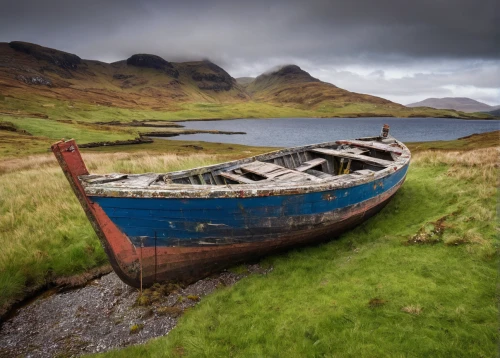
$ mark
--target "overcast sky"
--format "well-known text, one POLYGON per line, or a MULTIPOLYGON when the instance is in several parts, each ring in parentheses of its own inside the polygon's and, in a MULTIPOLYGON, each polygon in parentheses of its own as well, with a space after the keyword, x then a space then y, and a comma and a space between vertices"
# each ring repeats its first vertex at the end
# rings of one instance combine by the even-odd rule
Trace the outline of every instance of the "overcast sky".
POLYGON ((280 64, 297 64, 317 78, 352 91, 376 95, 404 104, 432 97, 469 97, 490 104, 500 104, 500 0, 367 0, 249 1, 225 0, 221 1, 199 0, 162 1, 156 0, 21 0, 11 1, 1 0, 0 27, 0 41, 9 42, 15 40, 27 41, 77 54, 83 58, 111 62, 127 58, 134 53, 152 53, 171 61, 209 59, 227 70, 233 77, 254 76, 280 64))

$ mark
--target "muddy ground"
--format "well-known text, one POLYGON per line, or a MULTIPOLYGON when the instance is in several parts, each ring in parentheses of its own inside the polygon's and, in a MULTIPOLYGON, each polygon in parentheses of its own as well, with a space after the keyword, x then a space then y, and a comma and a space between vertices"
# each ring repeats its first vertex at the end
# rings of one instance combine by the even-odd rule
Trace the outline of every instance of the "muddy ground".
POLYGON ((196 305, 202 297, 221 287, 229 286, 251 273, 265 274, 271 269, 265 269, 258 265, 248 265, 242 273, 237 273, 226 271, 183 288, 173 285, 163 286, 157 285, 151 289, 145 290, 141 297, 139 290, 125 285, 113 272, 92 281, 85 287, 37 299, 32 303, 18 310, 15 315, 0 327, 0 357, 33 357, 76 356, 84 354, 101 352, 144 342, 152 338, 167 335, 176 325, 179 317, 185 309, 196 305))

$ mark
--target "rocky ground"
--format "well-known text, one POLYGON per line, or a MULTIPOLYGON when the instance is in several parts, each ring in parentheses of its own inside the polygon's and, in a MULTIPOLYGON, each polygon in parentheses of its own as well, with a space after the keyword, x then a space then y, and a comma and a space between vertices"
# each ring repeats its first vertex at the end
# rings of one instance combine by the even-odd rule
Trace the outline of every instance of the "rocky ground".
POLYGON ((225 271, 215 276, 201 280, 183 288, 173 285, 156 285, 140 294, 139 290, 127 286, 113 273, 92 281, 85 287, 39 299, 19 310, 16 315, 2 325, 0 332, 0 357, 35 357, 76 356, 89 353, 101 352, 130 345, 142 343, 152 338, 168 334, 175 326, 179 317, 185 309, 196 305, 202 297, 212 292, 219 287, 231 285, 251 273, 265 274, 271 269, 264 269, 258 265, 248 265, 239 273, 225 271))

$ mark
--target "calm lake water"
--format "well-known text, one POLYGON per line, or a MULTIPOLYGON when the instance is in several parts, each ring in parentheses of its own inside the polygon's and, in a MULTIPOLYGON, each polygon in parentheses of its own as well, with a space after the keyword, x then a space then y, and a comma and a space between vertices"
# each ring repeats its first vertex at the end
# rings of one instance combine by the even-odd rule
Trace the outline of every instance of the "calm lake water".
POLYGON ((426 118, 274 118, 272 119, 243 119, 216 121, 191 121, 182 123, 187 129, 196 129, 246 132, 248 134, 240 135, 203 134, 184 135, 167 138, 175 140, 188 140, 229 143, 259 146, 274 146, 285 147, 332 141, 342 139, 351 139, 361 137, 379 135, 383 123, 390 124, 392 135, 403 142, 450 140, 476 133, 488 132, 500 129, 500 121, 494 120, 469 120, 426 118))

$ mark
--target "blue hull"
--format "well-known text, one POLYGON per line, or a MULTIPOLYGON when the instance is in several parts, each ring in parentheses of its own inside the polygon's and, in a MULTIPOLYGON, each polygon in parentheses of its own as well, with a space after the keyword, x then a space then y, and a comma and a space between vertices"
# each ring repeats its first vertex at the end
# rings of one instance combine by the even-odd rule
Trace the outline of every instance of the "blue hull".
POLYGON ((162 198, 92 197, 91 200, 101 206, 106 214, 133 243, 137 247, 179 247, 224 245, 240 243, 248 243, 278 238, 291 232, 307 230, 324 225, 331 225, 349 215, 354 209, 362 211, 364 203, 368 203, 380 196, 380 201, 402 183, 406 175, 408 164, 399 170, 381 179, 351 187, 327 191, 289 195, 241 198, 193 198, 188 199, 162 198))

